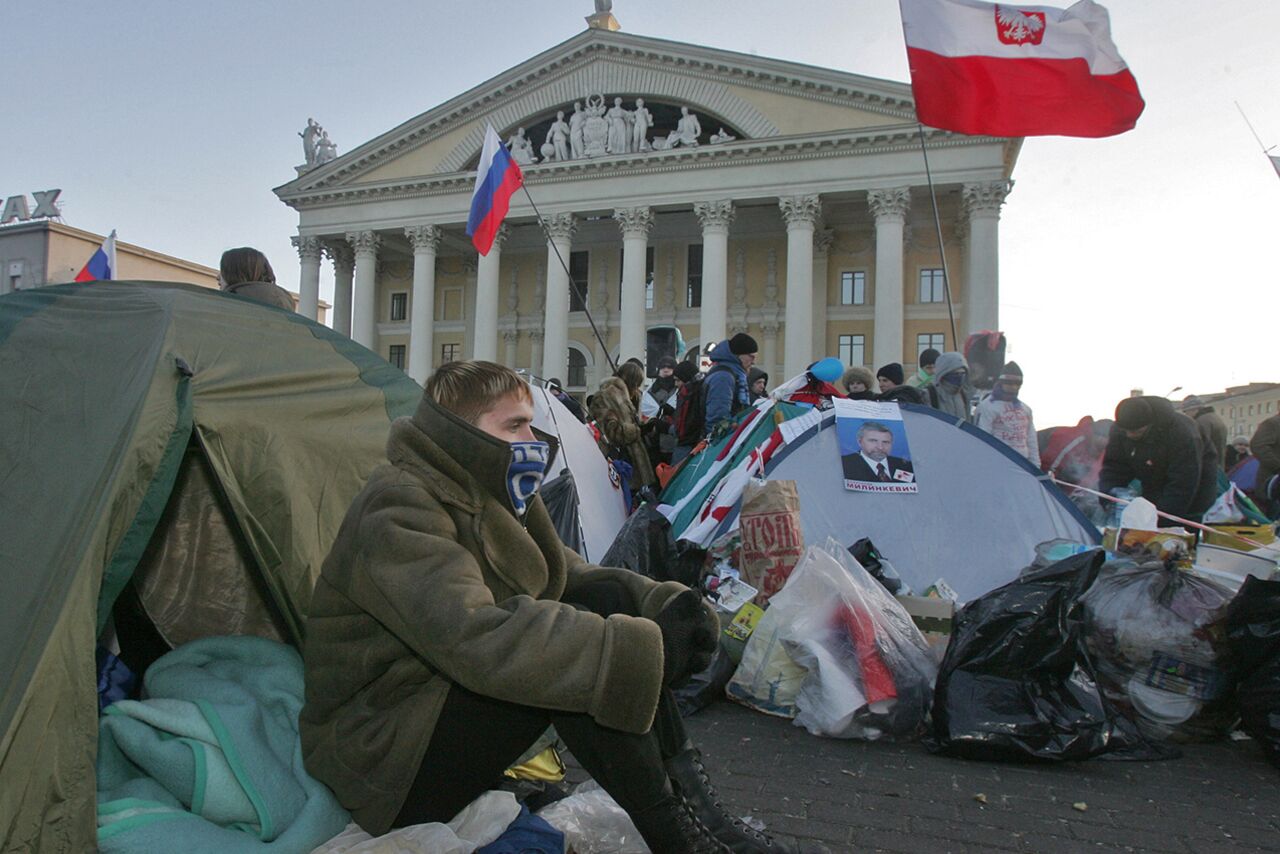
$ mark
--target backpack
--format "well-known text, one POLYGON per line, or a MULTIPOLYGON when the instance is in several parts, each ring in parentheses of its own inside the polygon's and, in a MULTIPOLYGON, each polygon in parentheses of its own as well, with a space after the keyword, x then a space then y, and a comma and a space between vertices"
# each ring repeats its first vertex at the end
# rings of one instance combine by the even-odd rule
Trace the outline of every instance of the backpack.
POLYGON ((678 446, 694 446, 705 437, 706 379, 713 373, 720 371, 732 372, 730 368, 723 365, 716 365, 704 375, 685 385, 679 392, 674 423, 678 446))

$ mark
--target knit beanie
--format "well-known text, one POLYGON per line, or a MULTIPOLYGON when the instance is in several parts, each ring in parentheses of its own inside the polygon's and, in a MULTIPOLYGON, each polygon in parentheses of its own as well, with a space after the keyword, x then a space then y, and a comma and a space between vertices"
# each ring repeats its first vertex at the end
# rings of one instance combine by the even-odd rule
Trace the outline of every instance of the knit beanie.
POLYGON ((682 361, 675 367, 674 376, 682 382, 687 383, 691 382, 697 377, 698 369, 696 365, 687 361, 682 361))
POLYGON ((1115 414, 1115 425, 1123 430, 1138 430, 1151 424, 1155 419, 1155 414, 1149 402, 1142 398, 1128 398, 1118 403, 1115 414))
POLYGON ((998 381, 1008 381, 1021 383, 1023 380, 1023 375, 1022 371, 1016 362, 1010 361, 1002 369, 998 377, 998 381))
POLYGON ((743 355, 754 354, 758 352, 758 345, 754 338, 745 333, 739 332, 729 339, 729 349, 731 354, 740 356, 743 355))
POLYGON ((877 379, 882 377, 890 380, 894 386, 902 385, 904 381, 904 371, 901 364, 895 362, 884 365, 877 371, 877 379))

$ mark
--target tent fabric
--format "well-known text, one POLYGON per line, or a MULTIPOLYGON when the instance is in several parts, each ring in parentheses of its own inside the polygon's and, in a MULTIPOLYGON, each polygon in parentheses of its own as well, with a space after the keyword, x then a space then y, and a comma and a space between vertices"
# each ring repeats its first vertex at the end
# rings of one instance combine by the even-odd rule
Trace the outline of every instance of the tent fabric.
MULTIPOLYGON (((348 339, 294 313, 214 290, 168 283, 113 282, 56 286, 0 296, 0 497, 11 511, 0 519, 0 850, 81 851, 94 847, 94 761, 97 732, 95 640, 116 592, 127 582, 157 535, 165 538, 171 498, 193 444, 217 489, 217 498, 289 641, 300 641, 312 586, 346 509, 374 467, 383 461, 390 421, 415 409, 422 389, 402 372, 348 339)), ((203 571, 221 570, 212 560, 203 571)))
MULTIPOLYGON (((1092 544, 1099 542, 1099 533, 1055 485, 1017 453, 981 430, 928 407, 900 404, 919 486, 916 494, 877 494, 845 490, 833 412, 824 413, 821 422, 779 449, 763 469, 767 479, 795 480, 798 490, 805 543, 822 543, 830 536, 847 545, 868 536, 909 585, 919 593, 942 577, 965 602, 1014 579, 1035 555, 1035 544, 1057 538, 1092 544)), ((714 536, 718 538, 737 526, 740 501, 721 522, 714 536)))
POLYGON ((564 545, 580 553, 583 551, 582 528, 579 520, 580 506, 575 482, 572 473, 566 472, 547 485, 540 489, 539 493, 555 528, 558 537, 564 545))

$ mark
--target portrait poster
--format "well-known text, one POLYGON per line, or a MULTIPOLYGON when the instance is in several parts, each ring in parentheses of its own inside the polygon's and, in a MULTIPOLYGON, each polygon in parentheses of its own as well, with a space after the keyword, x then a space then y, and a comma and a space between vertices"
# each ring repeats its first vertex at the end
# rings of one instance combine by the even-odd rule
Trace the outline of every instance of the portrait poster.
POLYGON ((900 408, 895 403, 835 399, 836 427, 846 490, 874 493, 917 493, 916 473, 900 408))

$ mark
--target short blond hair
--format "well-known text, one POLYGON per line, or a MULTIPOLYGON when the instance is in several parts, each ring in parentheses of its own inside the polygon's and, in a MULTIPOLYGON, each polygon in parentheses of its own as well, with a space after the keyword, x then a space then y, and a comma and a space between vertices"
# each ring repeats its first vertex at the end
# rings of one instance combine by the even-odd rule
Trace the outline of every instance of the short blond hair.
POLYGON ((474 424, 486 413, 493 409, 499 400, 512 395, 532 404, 532 395, 527 383, 510 368, 490 361, 469 360, 448 362, 440 366, 426 381, 424 392, 426 397, 469 423, 474 424))

